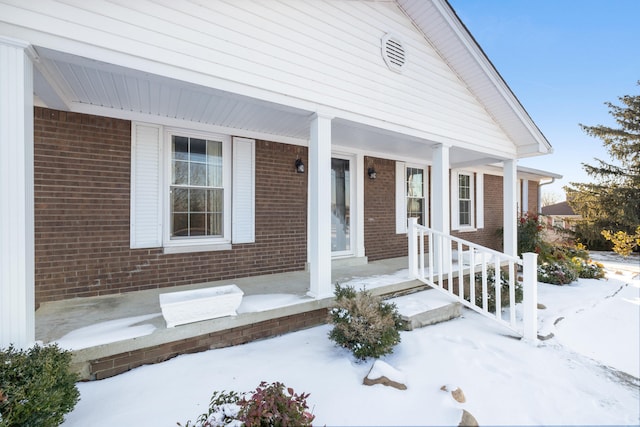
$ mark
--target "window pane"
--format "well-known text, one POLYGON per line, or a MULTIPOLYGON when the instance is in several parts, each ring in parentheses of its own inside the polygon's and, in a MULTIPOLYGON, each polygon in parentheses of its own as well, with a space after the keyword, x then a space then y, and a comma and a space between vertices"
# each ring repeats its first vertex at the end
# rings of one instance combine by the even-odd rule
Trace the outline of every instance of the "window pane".
POLYGON ((172 229, 171 236, 181 237, 182 236, 189 236, 189 215, 186 213, 176 213, 172 215, 172 229))
POLYGON ((219 141, 207 141, 207 166, 208 164, 207 173, 208 176, 206 185, 216 187, 222 187, 223 184, 222 179, 222 143, 219 141))
POLYGON ((408 197, 415 197, 420 198, 424 197, 423 192, 423 170, 416 168, 407 168, 407 193, 408 197))
POLYGON ((202 236, 206 235, 207 228, 206 227, 206 214, 202 213, 191 213, 189 216, 190 221, 189 234, 191 236, 202 236))
POLYGON ((470 199, 470 176, 468 175, 461 175, 463 174, 459 175, 459 199, 470 199))
POLYGON ((172 184, 181 185, 188 185, 189 166, 188 162, 174 160, 172 170, 172 184))
POLYGON ((173 159, 180 160, 188 160, 188 154, 189 148, 188 138, 184 137, 176 136, 172 136, 172 142, 173 159))
POLYGON ((189 206, 189 210, 191 213, 204 212, 206 211, 205 206, 205 202, 207 190, 193 189, 189 190, 190 194, 189 206))
POLYGON ((205 140, 192 138, 190 140, 190 162, 206 163, 206 150, 207 148, 205 140))
POLYGON ((407 218, 417 218, 420 225, 425 225, 423 219, 424 207, 423 209, 424 203, 424 199, 412 198, 407 198, 407 218))
POLYGON ((470 201, 466 200, 461 200, 459 203, 459 219, 460 225, 471 225, 471 224, 470 217, 471 219, 470 210, 470 201))
POLYGON ((180 188, 172 188, 171 193, 171 202, 172 200, 171 206, 172 212, 177 213, 187 213, 189 204, 188 197, 189 190, 180 188))
POLYGON ((209 235, 214 236, 222 236, 222 223, 223 225, 222 213, 209 213, 208 216, 209 225, 208 230, 209 235))
POLYGON ((190 180, 189 184, 193 186, 206 186, 206 165, 198 163, 190 163, 190 180))

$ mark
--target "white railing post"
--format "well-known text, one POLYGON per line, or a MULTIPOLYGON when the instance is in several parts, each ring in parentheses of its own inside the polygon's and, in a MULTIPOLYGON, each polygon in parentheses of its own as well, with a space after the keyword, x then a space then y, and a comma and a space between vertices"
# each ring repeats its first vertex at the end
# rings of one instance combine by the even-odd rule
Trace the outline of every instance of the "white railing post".
POLYGON ((409 218, 408 223, 408 262, 409 274, 411 278, 418 278, 418 261, 417 238, 417 218, 409 218))
POLYGON ((538 255, 534 253, 522 253, 523 261, 523 333, 524 339, 533 343, 537 342, 537 261, 538 255))

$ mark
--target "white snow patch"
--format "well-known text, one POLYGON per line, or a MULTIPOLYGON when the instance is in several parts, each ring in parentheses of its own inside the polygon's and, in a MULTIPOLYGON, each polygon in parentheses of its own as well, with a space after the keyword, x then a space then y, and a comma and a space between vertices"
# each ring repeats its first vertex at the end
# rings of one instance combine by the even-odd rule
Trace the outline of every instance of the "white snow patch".
POLYGON ((448 296, 443 293, 436 290, 428 290, 389 299, 388 301, 396 304, 399 313, 405 316, 409 317, 448 305, 455 301, 453 298, 448 296))
POLYGON ((373 365, 367 377, 372 380, 381 379, 379 378, 385 377, 390 380, 406 385, 407 381, 406 377, 404 373, 385 362, 381 360, 376 360, 373 365))
POLYGON ((301 303, 306 300, 312 300, 309 298, 291 294, 261 294, 257 295, 252 295, 244 296, 240 305, 237 310, 237 314, 255 312, 260 312, 284 307, 301 303))
POLYGON ((77 350, 90 347, 144 336, 153 333, 156 327, 149 324, 135 325, 162 315, 160 313, 144 315, 107 321, 84 327, 72 331, 55 341, 61 348, 71 350, 77 350))

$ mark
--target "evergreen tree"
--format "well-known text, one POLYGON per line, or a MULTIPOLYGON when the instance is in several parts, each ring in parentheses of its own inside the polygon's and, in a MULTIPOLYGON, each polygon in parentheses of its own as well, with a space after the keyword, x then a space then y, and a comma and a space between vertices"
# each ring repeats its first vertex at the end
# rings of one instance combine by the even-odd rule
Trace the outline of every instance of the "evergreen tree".
POLYGON ((602 125, 592 126, 579 125, 587 134, 601 140, 614 162, 608 162, 595 158, 596 165, 583 164, 583 168, 595 181, 587 183, 571 183, 565 188, 567 200, 576 213, 582 215, 582 220, 576 226, 576 235, 592 248, 601 248, 604 244, 601 234, 602 230, 610 229, 632 234, 640 224, 640 95, 626 95, 618 98, 621 104, 605 103, 609 108, 609 112, 615 119, 618 126, 614 128, 602 125))

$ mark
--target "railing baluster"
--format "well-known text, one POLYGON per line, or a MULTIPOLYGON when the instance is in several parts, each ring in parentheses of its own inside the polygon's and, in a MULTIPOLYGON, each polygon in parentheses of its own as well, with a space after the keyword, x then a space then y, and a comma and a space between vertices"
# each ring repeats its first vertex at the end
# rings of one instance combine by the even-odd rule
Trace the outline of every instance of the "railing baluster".
POLYGON ((458 294, 459 298, 464 299, 464 252, 463 245, 461 241, 457 241, 458 255, 458 294))
POLYGON ((517 273, 515 269, 515 265, 513 261, 509 261, 509 289, 510 311, 510 323, 513 328, 517 327, 516 326, 516 309, 515 311, 516 303, 516 295, 515 291, 516 285, 516 277, 517 273))
POLYGON ((433 271, 435 267, 433 263, 433 251, 435 251, 435 243, 433 240, 433 232, 429 230, 429 282, 433 284, 433 271))
POLYGON ((470 256, 469 277, 470 293, 470 302, 475 305, 475 248, 469 246, 470 256))
POLYGON ((485 259, 483 257, 482 264, 482 307, 485 312, 489 311, 488 310, 488 306, 487 283, 487 264, 485 259))
POLYGON ((424 234, 424 230, 420 230, 419 237, 419 243, 420 241, 419 250, 419 273, 420 277, 424 279, 425 275, 425 266, 424 259, 425 255, 424 234))
POLYGON ((494 271, 495 309, 495 315, 497 319, 502 320, 501 312, 502 308, 502 294, 501 296, 502 288, 502 282, 500 264, 500 259, 498 256, 494 256, 494 271))

